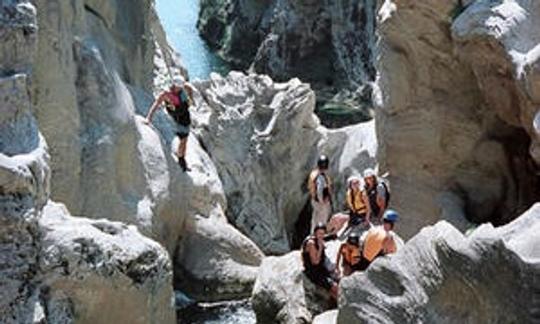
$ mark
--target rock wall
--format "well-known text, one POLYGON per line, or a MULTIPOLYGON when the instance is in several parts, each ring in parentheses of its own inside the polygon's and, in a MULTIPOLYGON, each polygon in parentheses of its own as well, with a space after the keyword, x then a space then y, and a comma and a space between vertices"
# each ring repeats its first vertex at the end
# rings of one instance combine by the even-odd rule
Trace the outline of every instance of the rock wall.
POLYGON ((380 74, 377 83, 380 90, 376 117, 379 146, 378 157, 382 172, 389 171, 393 193, 392 203, 403 215, 403 235, 408 238, 426 224, 431 224, 442 218, 448 220, 463 230, 470 226, 467 221, 501 224, 509 221, 521 213, 539 198, 535 163, 529 153, 529 146, 536 141, 533 123, 534 116, 533 99, 525 90, 528 83, 534 90, 534 55, 530 55, 530 73, 520 73, 520 65, 513 62, 511 54, 515 52, 529 52, 537 43, 535 33, 530 31, 539 14, 538 6, 526 1, 474 1, 464 8, 461 1, 380 1, 379 30, 380 36, 378 68, 380 74))
POLYGON ((537 233, 540 229, 540 205, 534 205, 530 210, 513 222, 505 226, 494 228, 490 225, 483 225, 475 230, 468 238, 447 222, 443 221, 425 228, 393 256, 375 261, 366 272, 356 274, 342 280, 339 301, 338 323, 372 322, 389 323, 476 323, 509 322, 534 323, 540 320, 538 309, 540 302, 538 295, 540 287, 538 262, 540 255, 537 247, 540 242, 537 233))
POLYGON ((32 84, 32 99, 36 109, 36 117, 45 136, 51 144, 52 188, 52 197, 65 203, 73 212, 94 217, 105 217, 105 210, 116 219, 149 226, 143 205, 153 199, 148 197, 151 185, 142 177, 144 166, 135 144, 138 138, 134 116, 135 106, 148 103, 136 99, 130 92, 145 91, 152 92, 154 83, 154 72, 168 66, 168 74, 181 71, 179 63, 169 51, 153 9, 153 1, 120 1, 40 1, 36 5, 39 28, 37 55, 41 58, 33 65, 32 84))
POLYGON ((32 84, 33 69, 38 59, 38 20, 35 8, 29 1, 11 1, 0 5, 2 45, 0 52, 2 63, 0 86, 0 101, 3 113, 0 122, 0 243, 2 266, 0 284, 0 323, 80 322, 87 323, 127 320, 134 323, 175 323, 175 315, 172 301, 172 267, 167 252, 159 244, 144 237, 134 228, 105 220, 95 221, 71 217, 63 207, 50 201, 50 175, 48 147, 34 117, 32 84))
POLYGON ((280 82, 298 76, 302 81, 312 83, 317 93, 319 113, 325 125, 336 126, 348 125, 371 119, 368 109, 371 105, 369 81, 373 81, 375 77, 373 48, 375 43, 375 14, 376 0, 335 1, 291 1, 287 0, 271 1, 238 1, 202 0, 198 26, 202 35, 221 57, 230 62, 237 68, 246 69, 250 66, 254 72, 267 74, 280 82))
POLYGON ((232 72, 226 77, 213 75, 211 80, 195 83, 200 92, 200 105, 195 109, 196 119, 196 134, 215 164, 223 184, 228 203, 228 218, 233 224, 260 246, 263 251, 272 254, 282 254, 290 250, 296 230, 295 226, 308 199, 306 184, 309 172, 315 166, 319 154, 324 152, 331 157, 331 173, 336 181, 336 210, 341 208, 345 189, 344 184, 349 175, 374 165, 377 144, 375 139, 374 124, 370 123, 337 130, 328 130, 320 125, 319 121, 313 113, 315 106, 315 96, 309 85, 294 79, 286 83, 274 83, 269 77, 232 72))

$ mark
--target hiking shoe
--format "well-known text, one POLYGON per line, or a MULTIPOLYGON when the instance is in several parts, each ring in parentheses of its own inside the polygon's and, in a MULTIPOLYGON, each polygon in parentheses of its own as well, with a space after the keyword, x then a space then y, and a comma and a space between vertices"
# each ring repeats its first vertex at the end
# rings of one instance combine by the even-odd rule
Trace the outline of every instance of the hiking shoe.
POLYGON ((191 170, 187 165, 187 164, 184 157, 178 157, 178 163, 180 166, 183 172, 190 172, 191 170))

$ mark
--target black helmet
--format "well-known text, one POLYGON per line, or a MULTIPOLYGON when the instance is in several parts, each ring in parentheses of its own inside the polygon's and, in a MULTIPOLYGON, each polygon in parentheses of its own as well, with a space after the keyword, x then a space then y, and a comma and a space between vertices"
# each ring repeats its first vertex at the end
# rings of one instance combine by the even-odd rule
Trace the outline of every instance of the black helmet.
POLYGON ((327 156, 323 154, 323 155, 320 156, 318 160, 317 165, 320 168, 328 168, 329 166, 329 160, 327 156))
POLYGON ((322 222, 318 222, 320 223, 317 223, 313 231, 314 234, 317 230, 321 229, 324 229, 326 233, 326 224, 322 222))
POLYGON ((348 235, 347 242, 351 244, 358 245, 359 241, 359 235, 356 233, 354 232, 348 235))

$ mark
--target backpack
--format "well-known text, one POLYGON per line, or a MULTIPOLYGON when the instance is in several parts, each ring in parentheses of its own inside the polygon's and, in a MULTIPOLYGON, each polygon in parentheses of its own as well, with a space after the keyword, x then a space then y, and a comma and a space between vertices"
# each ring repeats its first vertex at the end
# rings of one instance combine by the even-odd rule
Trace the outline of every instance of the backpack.
POLYGON ((382 184, 385 190, 386 194, 386 197, 385 204, 387 208, 390 201, 391 193, 388 185, 386 180, 384 179, 379 179, 379 183, 382 184))

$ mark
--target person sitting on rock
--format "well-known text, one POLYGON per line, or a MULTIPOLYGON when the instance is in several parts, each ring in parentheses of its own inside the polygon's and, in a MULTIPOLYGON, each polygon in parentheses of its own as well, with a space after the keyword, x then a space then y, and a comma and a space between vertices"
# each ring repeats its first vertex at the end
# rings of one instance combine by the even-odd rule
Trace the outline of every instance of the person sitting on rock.
POLYGON ((384 211, 387 209, 390 197, 389 189, 387 185, 384 181, 379 180, 374 170, 372 169, 366 169, 364 172, 365 189, 369 202, 370 207, 371 221, 375 221, 379 225, 384 211))
POLYGON ((382 226, 377 226, 371 229, 364 234, 361 241, 363 241, 361 258, 357 268, 362 271, 366 270, 375 258, 397 252, 397 245, 395 235, 393 231, 396 222, 399 216, 398 213, 390 209, 384 213, 382 226))
MULTIPOLYGON (((328 223, 328 229, 330 233, 338 233, 348 221, 348 229, 363 224, 366 229, 370 226, 369 220, 370 208, 369 199, 361 183, 362 179, 356 176, 351 176, 347 181, 346 204, 348 210, 347 213, 339 213, 333 216, 328 223)), ((343 234, 347 233, 348 231, 344 229, 343 234)))
POLYGON ((191 119, 189 109, 194 104, 193 95, 193 86, 186 82, 182 78, 178 77, 174 79, 168 91, 162 92, 153 103, 148 113, 145 123, 149 125, 156 110, 164 105, 168 114, 171 118, 173 122, 173 126, 176 134, 179 138, 179 143, 176 154, 180 166, 184 172, 189 171, 185 157, 187 147, 187 143, 190 130, 191 119))
POLYGON ((327 266, 327 258, 325 252, 325 246, 326 224, 320 223, 315 226, 313 234, 307 237, 302 244, 301 252, 305 275, 316 285, 321 287, 329 291, 333 299, 337 300, 338 289, 337 282, 333 275, 332 271, 327 266))
POLYGON ((312 211, 311 228, 312 233, 317 223, 326 223, 331 215, 332 211, 332 185, 330 176, 328 174, 329 160, 327 156, 321 155, 318 160, 317 164, 317 168, 313 170, 310 174, 308 182, 308 187, 310 195, 313 212, 312 211))
POLYGON ((337 257, 336 264, 339 270, 340 260, 341 262, 342 272, 340 272, 340 276, 348 276, 355 271, 360 270, 359 265, 361 258, 361 253, 359 243, 359 235, 355 232, 351 232, 348 236, 346 241, 340 246, 337 257))

